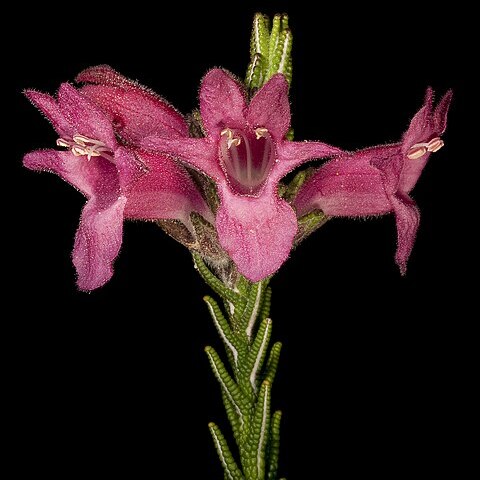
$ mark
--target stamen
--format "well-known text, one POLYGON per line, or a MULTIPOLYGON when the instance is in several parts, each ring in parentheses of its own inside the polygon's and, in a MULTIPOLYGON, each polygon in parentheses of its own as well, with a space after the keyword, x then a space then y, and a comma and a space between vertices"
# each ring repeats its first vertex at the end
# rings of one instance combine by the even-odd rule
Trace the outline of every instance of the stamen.
POLYGON ((268 131, 268 129, 262 127, 260 128, 256 128, 255 131, 256 139, 258 140, 263 137, 267 137, 268 131))
POLYGON ((231 129, 227 128, 222 131, 221 132, 221 136, 223 136, 227 135, 227 148, 230 149, 233 145, 238 147, 241 143, 241 139, 238 137, 234 137, 234 133, 231 129))
POLYGON ((69 142, 66 140, 62 138, 58 138, 56 142, 56 145, 62 147, 67 147, 67 148, 71 146, 69 142))
POLYGON ((80 156, 87 155, 87 154, 84 147, 80 146, 72 146, 71 150, 74 155, 76 156, 80 156))
POLYGON ((433 138, 429 143, 427 147, 427 150, 430 152, 436 152, 444 146, 444 141, 439 138, 433 138))
POLYGON ((444 146, 444 142, 439 137, 435 137, 426 143, 422 143, 414 144, 409 150, 407 154, 407 158, 412 159, 418 159, 424 155, 428 152, 436 152, 444 146))
POLYGON ((407 154, 407 158, 412 159, 417 159, 423 156, 427 153, 427 149, 422 144, 422 147, 419 143, 419 145, 415 145, 410 148, 407 154))
POLYGON ((239 138, 229 138, 227 141, 227 148, 230 149, 233 143, 234 146, 239 146, 241 143, 241 139, 239 138))
POLYGON ((77 134, 73 136, 73 138, 74 142, 80 145, 84 146, 93 145, 97 145, 101 147, 105 147, 105 145, 103 142, 80 135, 77 134))
POLYGON ((113 157, 112 152, 103 142, 77 134, 73 136, 73 140, 69 140, 61 138, 57 139, 56 144, 59 146, 69 148, 74 156, 87 156, 87 160, 91 160, 92 157, 97 157, 101 156, 108 160, 113 162, 113 157))

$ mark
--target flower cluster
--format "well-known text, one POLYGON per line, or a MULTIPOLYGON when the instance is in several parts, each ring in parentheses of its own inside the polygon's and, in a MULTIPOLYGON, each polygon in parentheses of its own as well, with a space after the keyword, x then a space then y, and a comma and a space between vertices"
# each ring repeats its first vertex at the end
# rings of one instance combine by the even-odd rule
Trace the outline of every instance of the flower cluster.
POLYGON ((87 199, 76 235, 73 256, 80 290, 92 290, 105 284, 112 277, 113 265, 121 246, 124 219, 139 219, 159 222, 170 234, 201 255, 214 267, 227 266, 255 283, 273 274, 289 256, 297 236, 301 219, 315 210, 330 216, 360 217, 394 213, 398 231, 397 262, 403 273, 414 242, 419 220, 418 208, 409 196, 431 154, 442 148, 451 91, 434 107, 432 90, 428 88, 424 104, 413 118, 407 131, 398 143, 373 147, 351 153, 320 142, 295 142, 287 139, 290 125, 289 85, 284 75, 276 73, 251 96, 240 81, 223 69, 213 69, 206 74, 201 83, 199 112, 187 118, 152 91, 123 76, 108 66, 97 66, 83 71, 76 77, 77 87, 67 82, 61 85, 56 98, 31 90, 25 92, 30 101, 50 120, 58 135, 57 149, 35 151, 25 155, 24 163, 29 169, 52 171, 81 191, 87 199), (324 158, 331 158, 297 185, 293 194, 286 195, 280 186, 283 178, 303 163, 324 158))

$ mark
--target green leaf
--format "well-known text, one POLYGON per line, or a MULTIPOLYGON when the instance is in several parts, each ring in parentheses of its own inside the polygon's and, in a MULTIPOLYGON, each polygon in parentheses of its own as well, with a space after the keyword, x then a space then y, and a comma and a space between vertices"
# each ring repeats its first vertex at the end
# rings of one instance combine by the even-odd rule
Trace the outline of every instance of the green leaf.
POLYGON ((290 86, 292 78, 292 61, 291 54, 293 37, 288 25, 288 16, 285 14, 278 14, 274 16, 271 31, 269 31, 270 25, 269 19, 267 16, 257 13, 254 17, 250 46, 250 62, 247 70, 246 81, 246 85, 251 93, 263 86, 274 74, 279 73, 284 74, 290 86))
POLYGON ((247 88, 251 90, 258 89, 265 83, 265 73, 266 67, 268 60, 264 56, 257 52, 252 58, 247 69, 246 80, 246 84, 247 88))
POLYGON ((249 402, 242 392, 238 385, 236 383, 231 377, 217 353, 211 346, 207 346, 205 350, 211 365, 212 370, 220 385, 227 396, 228 399, 232 404, 240 421, 241 429, 248 420, 249 402))
POLYGON ((250 52, 252 57, 257 53, 259 53, 265 57, 268 57, 269 51, 269 42, 270 38, 269 29, 269 17, 260 13, 256 13, 254 16, 251 39, 250 52))
POLYGON ((240 423, 240 420, 238 416, 235 408, 231 401, 230 401, 228 396, 224 390, 222 390, 222 398, 226 413, 231 426, 234 437, 237 445, 241 445, 242 439, 243 429, 240 423))
POLYGON ((235 333, 240 330, 239 329, 239 321, 238 316, 239 316, 238 312, 233 303, 229 301, 224 299, 223 302, 224 308, 227 313, 230 323, 233 332, 235 333))
POLYGON ((268 70, 269 40, 270 36, 269 31, 269 17, 257 12, 254 17, 250 46, 250 56, 251 60, 247 69, 246 82, 245 82, 248 89, 252 91, 259 89, 264 84, 267 79, 268 70))
POLYGON ((239 291, 243 296, 247 296, 252 283, 249 281, 244 277, 240 275, 239 274, 235 287, 235 289, 239 291))
POLYGON ((239 352, 242 348, 237 341, 232 331, 219 306, 214 299, 206 295, 204 298, 215 326, 225 346, 230 358, 233 369, 238 369, 238 364, 239 352))
POLYGON ((289 203, 293 201, 298 193, 303 184, 312 176, 316 169, 311 167, 300 171, 295 175, 288 185, 287 189, 284 193, 283 198, 289 203))
MULTIPOLYGON (((282 15, 276 14, 273 19, 272 28, 270 35, 269 44, 269 51, 268 56, 269 62, 271 62, 271 60, 274 56, 275 51, 277 50, 279 39, 281 27, 282 19, 282 15)), ((269 63, 269 75, 273 75, 273 69, 271 64, 269 63)))
POLYGON ((261 319, 259 320, 264 320, 270 316, 270 310, 271 304, 272 290, 269 286, 265 291, 259 317, 261 319))
POLYGON ((270 437, 270 415, 271 387, 270 382, 264 381, 261 386, 260 393, 255 409, 251 426, 250 433, 247 443, 247 449, 248 455, 245 462, 245 471, 249 480, 265 480, 265 461, 267 445, 270 437))
POLYGON ((259 374, 266 356, 267 351, 272 329, 272 320, 267 317, 261 324, 251 348, 245 365, 249 383, 254 392, 257 392, 259 374))
POLYGON ((255 322, 260 311, 261 306, 264 292, 267 285, 268 285, 269 279, 256 283, 252 284, 248 295, 246 304, 245 309, 242 316, 242 325, 243 325, 248 339, 252 338, 255 322))
POLYGON ((227 442, 218 426, 213 422, 209 424, 209 429, 211 433, 218 454, 228 480, 244 480, 244 477, 235 460, 228 446, 227 442))
POLYGON ((267 364, 266 371, 265 380, 266 380, 273 384, 278 366, 282 346, 281 342, 276 342, 272 347, 267 364))
POLYGON ((268 480, 276 480, 277 476, 279 458, 280 446, 280 428, 282 413, 281 411, 277 411, 272 415, 271 426, 271 433, 269 450, 268 455, 268 480))
POLYGON ((292 77, 292 70, 288 71, 290 67, 293 38, 291 30, 287 29, 280 32, 278 43, 272 57, 270 57, 270 61, 269 76, 279 73, 283 74, 287 79, 290 85, 292 77))
POLYGON ((272 29, 270 36, 268 60, 268 71, 266 81, 272 76, 277 73, 284 74, 290 86, 292 79, 292 59, 291 55, 293 39, 292 33, 288 26, 288 17, 286 14, 280 15, 278 14, 274 17, 272 29))
POLYGON ((301 242, 309 236, 315 231, 319 228, 323 226, 329 219, 321 210, 315 210, 303 216, 298 220, 298 231, 295 237, 294 242, 294 247, 298 246, 301 242))
POLYGON ((212 273, 199 254, 193 253, 194 265, 204 280, 215 292, 223 298, 233 303, 235 308, 245 309, 245 300, 237 293, 226 286, 212 273))

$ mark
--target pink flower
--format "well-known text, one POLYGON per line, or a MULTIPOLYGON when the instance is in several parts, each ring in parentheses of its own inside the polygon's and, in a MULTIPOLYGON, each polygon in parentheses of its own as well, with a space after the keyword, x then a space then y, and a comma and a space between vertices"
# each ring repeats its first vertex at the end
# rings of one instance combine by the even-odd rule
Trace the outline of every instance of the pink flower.
POLYGON ((295 205, 298 214, 302 215, 314 209, 320 209, 329 216, 346 216, 353 217, 385 214, 393 212, 396 218, 398 237, 398 246, 395 259, 404 275, 407 261, 413 247, 420 218, 418 208, 409 195, 425 166, 432 152, 439 150, 444 144, 440 137, 446 129, 447 115, 452 95, 450 90, 433 110, 433 91, 428 88, 424 104, 413 118, 401 142, 391 145, 372 147, 334 159, 324 165, 302 186, 295 201, 295 205))
POLYGON ((319 142, 291 142, 284 139, 290 125, 290 110, 288 98, 288 83, 282 75, 274 75, 265 86, 259 90, 248 106, 242 88, 227 72, 214 68, 203 78, 200 94, 200 107, 206 138, 167 138, 163 135, 154 134, 144 140, 143 145, 154 150, 172 155, 209 176, 216 182, 221 203, 216 216, 216 226, 221 244, 236 264, 241 274, 252 281, 258 281, 275 272, 288 257, 297 229, 297 221, 295 213, 290 205, 277 195, 278 182, 286 174, 305 161, 340 153, 338 149, 319 142))
MULTIPOLYGON (((121 247, 124 218, 153 220, 158 219, 177 219, 190 226, 189 214, 194 210, 207 217, 212 215, 185 169, 164 156, 150 153, 119 143, 110 118, 93 102, 69 84, 63 83, 58 92, 58 101, 49 95, 30 90, 26 91, 26 96, 52 123, 59 136, 56 144, 66 150, 40 150, 25 154, 24 165, 33 170, 52 171, 81 191, 88 199, 82 213, 73 251, 73 262, 78 273, 77 285, 82 290, 92 290, 105 284, 113 274, 112 265, 121 247)), ((148 114, 152 124, 161 119, 177 126, 180 133, 188 131, 181 116, 173 111, 169 112, 161 100, 146 92, 144 102, 150 102, 148 114)), ((124 118, 123 131, 129 132, 133 136, 141 134, 141 129, 146 127, 137 124, 133 116, 124 118)), ((170 129, 159 127, 154 131, 173 136, 170 129)), ((142 88, 132 84, 129 88, 132 97, 142 88)), ((136 108, 143 109, 142 105, 138 103, 136 108)))
POLYGON ((128 143, 139 145, 142 139, 153 134, 158 134, 170 137, 188 137, 189 131, 183 116, 179 113, 162 98, 147 88, 123 76, 106 64, 85 69, 76 77, 76 81, 86 84, 80 89, 82 93, 100 106, 115 126, 115 131, 128 143))

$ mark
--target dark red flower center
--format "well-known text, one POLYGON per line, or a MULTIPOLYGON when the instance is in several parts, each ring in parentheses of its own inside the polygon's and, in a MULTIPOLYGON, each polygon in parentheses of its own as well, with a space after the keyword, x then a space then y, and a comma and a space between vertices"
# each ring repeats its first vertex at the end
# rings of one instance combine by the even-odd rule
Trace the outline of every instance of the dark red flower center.
POLYGON ((263 128, 257 128, 253 131, 227 128, 221 132, 221 138, 219 144, 219 154, 221 165, 226 175, 230 185, 235 192, 244 195, 257 195, 265 182, 275 161, 275 151, 272 139, 267 129, 263 128))

